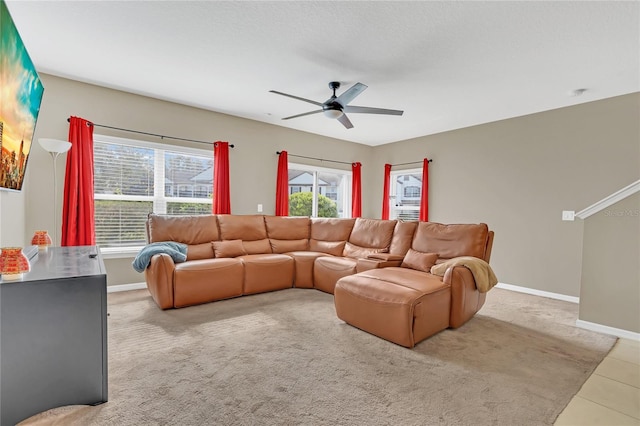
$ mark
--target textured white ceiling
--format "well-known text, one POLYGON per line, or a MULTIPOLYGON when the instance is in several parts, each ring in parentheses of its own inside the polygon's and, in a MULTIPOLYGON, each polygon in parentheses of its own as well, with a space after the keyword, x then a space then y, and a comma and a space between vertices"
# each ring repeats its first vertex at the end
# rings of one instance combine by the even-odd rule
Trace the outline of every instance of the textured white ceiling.
POLYGON ((640 91, 640 2, 537 2, 337 2, 315 1, 300 2, 142 1, 28 1, 6 2, 38 71, 309 132, 370 145, 377 145, 634 92, 640 91), (285 121, 280 118, 317 109, 313 105, 267 92, 276 90, 323 102, 332 94, 327 85, 332 80, 341 81, 343 90, 358 81, 370 86, 351 104, 405 110, 403 117, 359 114, 350 114, 354 129, 348 129, 321 114, 285 121), (581 97, 572 97, 569 93, 578 88, 589 89, 581 97))

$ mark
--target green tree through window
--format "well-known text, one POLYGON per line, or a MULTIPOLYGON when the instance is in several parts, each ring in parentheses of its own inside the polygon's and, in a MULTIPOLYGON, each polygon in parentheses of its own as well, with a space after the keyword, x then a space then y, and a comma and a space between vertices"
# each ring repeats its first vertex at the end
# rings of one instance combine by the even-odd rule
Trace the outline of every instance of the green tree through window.
MULTIPOLYGON (((311 216, 312 212, 313 194, 310 192, 300 192, 289 195, 289 216, 311 216)), ((318 194, 318 217, 338 217, 337 204, 326 196, 318 194)))

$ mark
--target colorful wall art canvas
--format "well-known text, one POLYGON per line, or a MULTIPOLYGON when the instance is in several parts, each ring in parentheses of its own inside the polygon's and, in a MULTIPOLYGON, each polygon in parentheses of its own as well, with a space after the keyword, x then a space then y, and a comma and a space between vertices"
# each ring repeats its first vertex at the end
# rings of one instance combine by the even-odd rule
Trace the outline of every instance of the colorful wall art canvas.
POLYGON ((1 149, 0 164, 0 189, 14 190, 21 191, 24 180, 26 169, 44 89, 41 81, 37 73, 8 10, 5 0, 0 0, 0 145, 1 149))

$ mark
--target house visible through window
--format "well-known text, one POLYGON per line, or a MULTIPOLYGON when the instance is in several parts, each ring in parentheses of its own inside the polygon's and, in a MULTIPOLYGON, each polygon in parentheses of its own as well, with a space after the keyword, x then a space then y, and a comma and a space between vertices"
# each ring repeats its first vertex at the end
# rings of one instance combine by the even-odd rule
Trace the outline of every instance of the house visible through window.
POLYGON ((406 186, 404 189, 404 197, 407 198, 411 198, 420 197, 421 195, 421 187, 417 186, 406 186))
POLYGON ((118 248, 143 246, 146 242, 145 222, 149 212, 177 215, 210 214, 212 209, 213 155, 211 151, 94 135, 94 185, 96 242, 103 248, 118 248))
POLYGON ((415 220, 419 220, 419 215, 422 185, 422 169, 409 169, 411 170, 392 171, 390 176, 389 201, 390 205, 389 214, 390 219, 415 220))
POLYGON ((289 185, 289 216, 330 217, 350 217, 350 187, 351 171, 323 168, 289 163, 288 171, 289 185))

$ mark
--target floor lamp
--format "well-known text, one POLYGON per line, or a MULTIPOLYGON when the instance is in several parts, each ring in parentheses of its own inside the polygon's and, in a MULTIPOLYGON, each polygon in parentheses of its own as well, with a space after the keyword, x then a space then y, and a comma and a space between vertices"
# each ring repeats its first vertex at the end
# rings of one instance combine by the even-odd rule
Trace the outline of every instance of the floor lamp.
POLYGON ((58 244, 57 233, 57 179, 56 160, 59 155, 66 152, 71 148, 72 144, 67 141, 45 138, 39 138, 39 144, 51 155, 53 162, 53 174, 54 196, 54 204, 53 202, 54 210, 54 245, 58 244))

